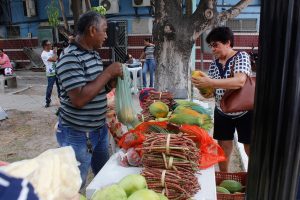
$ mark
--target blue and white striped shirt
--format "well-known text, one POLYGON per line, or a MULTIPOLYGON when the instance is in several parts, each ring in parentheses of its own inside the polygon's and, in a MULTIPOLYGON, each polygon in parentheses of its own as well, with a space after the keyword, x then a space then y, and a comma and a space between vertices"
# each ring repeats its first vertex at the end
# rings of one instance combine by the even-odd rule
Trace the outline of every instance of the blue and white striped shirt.
POLYGON ((154 55, 155 47, 154 45, 148 45, 150 46, 145 46, 144 49, 145 55, 145 59, 154 59, 154 55))
POLYGON ((57 75, 59 84, 61 91, 61 105, 59 111, 59 115, 61 118, 63 126, 64 125, 80 131, 88 132, 102 127, 105 123, 106 114, 107 108, 107 100, 106 96, 107 92, 105 88, 100 91, 98 95, 82 108, 80 110, 72 105, 68 92, 73 89, 84 86, 90 82, 96 79, 96 77, 102 73, 103 69, 103 64, 98 52, 86 50, 82 48, 77 44, 73 43, 65 51, 63 56, 60 59, 57 65, 57 75))

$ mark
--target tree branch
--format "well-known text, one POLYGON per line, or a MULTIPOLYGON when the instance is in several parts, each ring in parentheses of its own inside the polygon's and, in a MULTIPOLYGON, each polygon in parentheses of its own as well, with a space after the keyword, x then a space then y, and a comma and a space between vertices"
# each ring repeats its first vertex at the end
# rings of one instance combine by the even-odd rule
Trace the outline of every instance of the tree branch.
POLYGON ((85 0, 86 9, 87 11, 91 10, 91 4, 90 0, 85 0))
POLYGON ((64 28, 67 30, 69 30, 69 27, 67 19, 64 10, 65 12, 64 7, 64 5, 62 0, 57 1, 59 2, 60 7, 62 16, 64 23, 64 28))
POLYGON ((191 40, 196 40, 201 34, 201 33, 207 29, 216 22, 215 21, 215 20, 218 14, 216 7, 217 1, 215 0, 201 0, 194 13, 189 17, 190 19, 190 27, 192 27, 193 33, 191 40))
POLYGON ((212 9, 214 9, 214 5, 216 5, 217 1, 215 0, 200 0, 200 1, 195 11, 192 16, 192 18, 196 18, 203 14, 203 11, 209 8, 212 9))
POLYGON ((252 0, 240 0, 238 3, 229 9, 218 14, 217 19, 217 23, 219 24, 228 20, 229 19, 233 18, 240 14, 241 11, 250 4, 252 0))

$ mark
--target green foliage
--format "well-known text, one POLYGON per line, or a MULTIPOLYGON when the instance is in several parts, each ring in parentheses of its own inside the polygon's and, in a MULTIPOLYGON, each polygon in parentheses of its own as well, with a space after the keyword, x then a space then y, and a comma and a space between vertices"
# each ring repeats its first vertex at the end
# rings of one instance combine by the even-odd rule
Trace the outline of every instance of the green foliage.
POLYGON ((94 11, 98 12, 99 14, 104 16, 105 14, 106 16, 106 11, 105 7, 101 6, 96 6, 98 7, 92 7, 91 9, 94 11))
POLYGON ((47 7, 48 23, 49 21, 50 26, 55 27, 57 27, 58 26, 60 21, 59 18, 59 9, 56 3, 56 1, 52 0, 50 4, 47 7))

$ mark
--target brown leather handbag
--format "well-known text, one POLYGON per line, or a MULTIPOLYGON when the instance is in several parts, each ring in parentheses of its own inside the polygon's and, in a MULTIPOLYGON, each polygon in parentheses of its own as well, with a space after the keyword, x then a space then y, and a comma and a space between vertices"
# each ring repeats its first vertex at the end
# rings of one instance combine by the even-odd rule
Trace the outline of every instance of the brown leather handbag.
MULTIPOLYGON (((247 75, 247 78, 245 83, 244 86, 238 89, 227 89, 224 94, 224 95, 221 100, 220 105, 221 108, 223 112, 227 113, 231 113, 245 111, 253 110, 254 105, 255 89, 256 77, 251 77, 247 75)), ((231 69, 231 77, 235 76, 234 75, 233 70, 233 65, 232 64, 231 69)))

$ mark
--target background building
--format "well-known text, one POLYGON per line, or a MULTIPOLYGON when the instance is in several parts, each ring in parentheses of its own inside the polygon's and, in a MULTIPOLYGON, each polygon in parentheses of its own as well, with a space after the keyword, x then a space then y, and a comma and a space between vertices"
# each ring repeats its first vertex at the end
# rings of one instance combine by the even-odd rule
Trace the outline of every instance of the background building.
MULTIPOLYGON (((53 30, 52 26, 49 26, 47 14, 47 7, 52 0, 0 0, 0 48, 4 49, 11 59, 18 63, 20 67, 30 64, 30 60, 23 50, 24 47, 34 48, 38 54, 40 50, 40 44, 43 39, 48 39, 54 41, 58 37, 58 42, 62 42, 64 38, 53 30)), ((107 17, 109 21, 115 21, 118 26, 118 31, 114 36, 110 33, 109 37, 114 47, 108 47, 107 45, 100 50, 101 56, 107 62, 113 59, 121 61, 123 57, 127 52, 138 58, 143 50, 143 38, 151 37, 152 33, 153 15, 154 9, 151 5, 151 0, 136 1, 134 0, 91 0, 91 6, 97 6, 102 3, 108 5, 107 17), (140 2, 139 6, 133 2, 140 2)), ((225 23, 235 32, 235 49, 242 50, 250 51, 253 45, 257 51, 259 27, 260 5, 260 0, 253 0, 251 4, 237 17, 225 23)), ((229 8, 239 1, 235 0, 218 0, 218 10, 221 11, 229 8)), ((63 0, 66 17, 68 18, 70 27, 73 27, 72 13, 70 7, 70 0, 63 0)), ((200 68, 201 54, 201 43, 199 38, 196 43, 196 49, 195 64, 196 68, 200 68)), ((207 52, 203 54, 204 66, 207 67, 211 59, 211 55, 207 52)), ((110 28, 115 29, 115 25, 110 28)), ((86 6, 83 3, 83 8, 86 6)), ((203 49, 206 49, 204 44, 203 49)))

